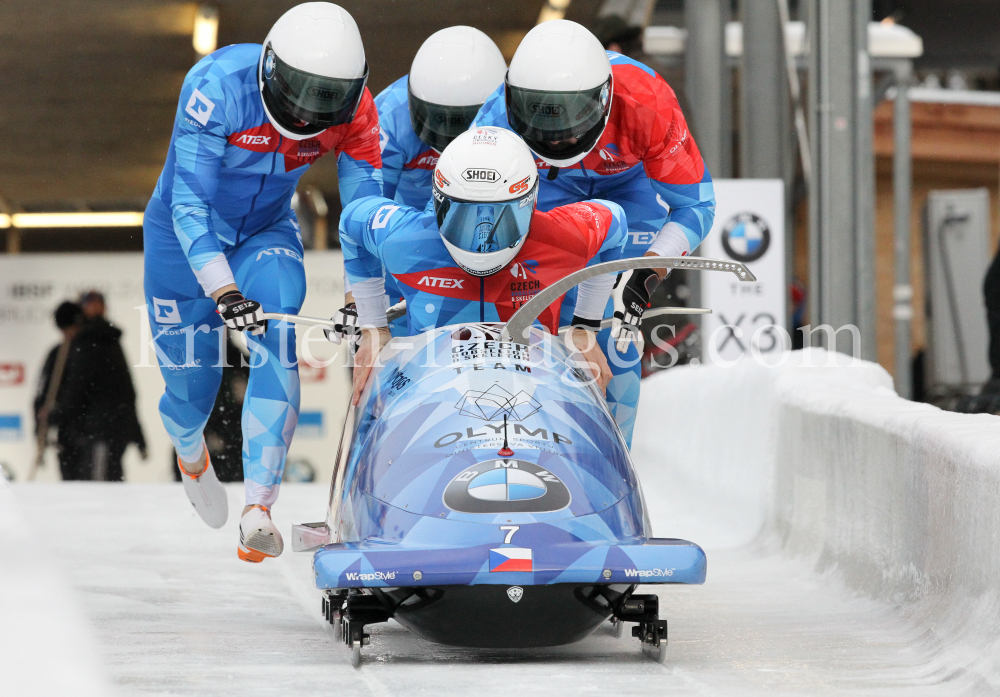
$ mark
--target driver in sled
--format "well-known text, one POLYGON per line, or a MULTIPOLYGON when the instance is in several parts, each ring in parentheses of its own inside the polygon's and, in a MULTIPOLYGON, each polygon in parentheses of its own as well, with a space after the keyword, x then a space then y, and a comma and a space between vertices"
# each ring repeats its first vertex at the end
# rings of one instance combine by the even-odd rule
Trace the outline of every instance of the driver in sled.
MULTIPOLYGON (((346 271, 357 306, 359 324, 364 330, 356 355, 352 404, 357 405, 377 354, 390 340, 383 300, 386 274, 391 275, 406 299, 409 334, 415 335, 436 327, 463 322, 504 322, 535 293, 589 264, 620 259, 627 240, 627 222, 619 204, 595 199, 563 206, 544 212, 535 210, 539 179, 533 155, 521 139, 506 129, 486 127, 463 132, 443 151, 433 174, 433 210, 419 210, 382 197, 367 197, 348 204, 341 217, 340 232, 346 271)), ((612 373, 596 339, 616 275, 601 275, 580 284, 570 336, 602 391, 607 390, 612 373)), ((559 301, 543 311, 538 320, 553 334, 559 329, 559 301)), ((634 413, 635 404, 628 404, 627 414, 634 413)))

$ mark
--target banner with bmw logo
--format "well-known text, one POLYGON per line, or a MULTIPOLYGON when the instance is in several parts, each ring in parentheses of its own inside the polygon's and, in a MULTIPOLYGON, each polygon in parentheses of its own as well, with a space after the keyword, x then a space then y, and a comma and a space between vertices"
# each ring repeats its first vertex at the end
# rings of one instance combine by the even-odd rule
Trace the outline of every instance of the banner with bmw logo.
POLYGON ((731 179, 714 181, 717 206, 713 228, 697 252, 700 256, 721 259, 731 259, 745 263, 759 280, 753 283, 742 283, 730 274, 709 272, 701 274, 702 306, 713 309, 713 313, 703 317, 703 363, 731 362, 751 352, 751 345, 755 345, 766 363, 775 363, 785 344, 784 336, 775 327, 785 328, 786 316, 787 280, 785 276, 785 250, 784 185, 780 179, 731 179))

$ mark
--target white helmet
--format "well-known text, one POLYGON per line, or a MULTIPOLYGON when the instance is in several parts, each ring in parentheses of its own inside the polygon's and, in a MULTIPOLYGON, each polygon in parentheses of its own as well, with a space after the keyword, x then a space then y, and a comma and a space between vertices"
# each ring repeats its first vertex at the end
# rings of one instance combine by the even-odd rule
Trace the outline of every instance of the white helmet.
POLYGON ((359 30, 351 15, 338 5, 325 2, 310 2, 294 6, 278 19, 264 41, 258 67, 258 81, 266 115, 276 130, 288 139, 299 140, 313 136, 332 126, 348 123, 353 119, 362 98, 368 76, 368 67, 359 30))
POLYGON ((538 184, 538 174, 533 156, 522 140, 506 129, 484 127, 465 131, 457 136, 445 149, 438 160, 433 179, 434 207, 440 234, 450 254, 460 267, 474 276, 488 276, 500 270, 515 257, 528 233, 534 209, 538 184))
POLYGON ((408 98, 411 123, 415 132, 426 144, 440 152, 460 133, 468 129, 488 96, 503 82, 506 64, 500 51, 487 35, 477 29, 466 26, 455 26, 435 32, 422 44, 412 63, 408 80, 408 98))
POLYGON ((593 149, 604 130, 610 113, 613 85, 611 66, 604 48, 595 36, 583 26, 569 20, 553 20, 536 26, 525 35, 513 58, 505 80, 507 117, 510 125, 544 161, 555 167, 567 167, 580 161, 593 149))

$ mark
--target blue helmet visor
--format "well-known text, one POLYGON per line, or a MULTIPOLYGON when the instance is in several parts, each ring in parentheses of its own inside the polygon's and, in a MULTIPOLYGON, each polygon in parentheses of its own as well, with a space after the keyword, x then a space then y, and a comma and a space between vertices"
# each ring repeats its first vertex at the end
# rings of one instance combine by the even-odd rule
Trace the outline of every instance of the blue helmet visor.
POLYGON ((444 195, 434 184, 434 207, 439 231, 444 239, 461 250, 473 253, 492 253, 515 246, 527 235, 535 206, 538 183, 537 177, 532 188, 526 195, 513 200, 497 202, 481 202, 465 201, 444 195))

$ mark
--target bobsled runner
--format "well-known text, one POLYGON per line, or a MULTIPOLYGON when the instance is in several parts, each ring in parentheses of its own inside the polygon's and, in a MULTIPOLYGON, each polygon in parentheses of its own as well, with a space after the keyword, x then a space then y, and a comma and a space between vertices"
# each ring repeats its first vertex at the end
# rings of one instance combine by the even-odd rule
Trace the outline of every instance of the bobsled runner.
POLYGON ((624 623, 634 623, 632 634, 653 658, 663 660, 668 622, 659 615, 658 595, 637 593, 639 584, 704 583, 707 557, 699 546, 686 540, 653 537, 641 490, 627 448, 603 397, 562 339, 532 325, 539 312, 574 285, 591 276, 641 266, 670 266, 732 272, 741 280, 754 280, 743 264, 694 258, 613 261, 584 269, 543 290, 503 324, 478 323, 439 327, 417 336, 395 339, 383 350, 357 408, 349 411, 332 481, 326 522, 293 526, 293 548, 316 549, 313 565, 326 619, 340 627, 356 667, 369 640, 368 625, 392 619, 428 641, 464 647, 517 648, 561 645, 581 640, 610 619, 619 634, 624 623))

